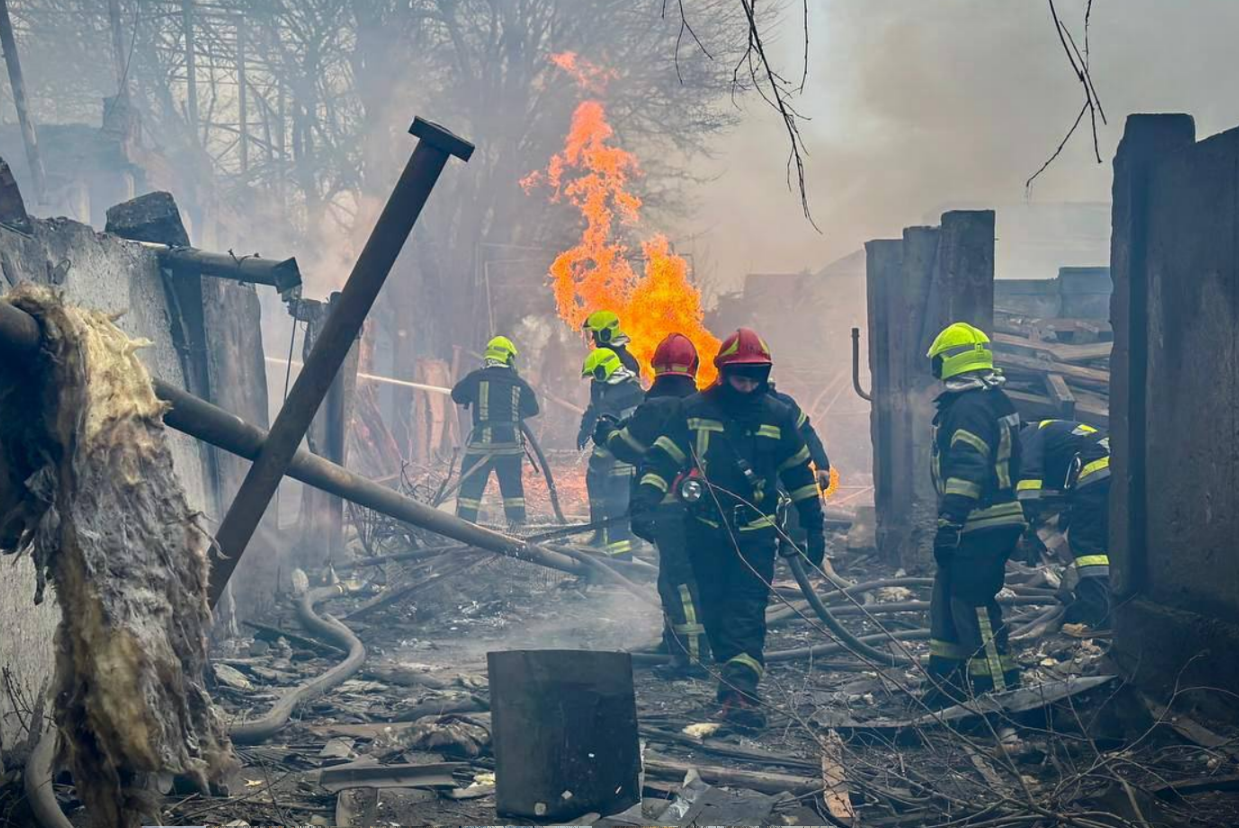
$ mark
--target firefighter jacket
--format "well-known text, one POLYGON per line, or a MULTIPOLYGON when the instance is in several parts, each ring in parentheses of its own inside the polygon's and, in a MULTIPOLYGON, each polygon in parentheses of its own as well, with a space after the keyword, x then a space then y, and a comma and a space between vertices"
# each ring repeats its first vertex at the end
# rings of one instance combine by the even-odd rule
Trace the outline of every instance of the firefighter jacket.
POLYGON ((1072 421, 1047 419, 1025 428, 1021 434, 1021 466, 1016 489, 1018 498, 1029 512, 1037 508, 1038 501, 1098 482, 1110 476, 1109 436, 1105 431, 1086 424, 1072 421))
POLYGON ((1020 468, 1019 416, 1010 400, 1000 387, 1002 378, 995 379, 991 378, 953 383, 936 401, 938 412, 934 419, 931 470, 938 497, 938 525, 958 525, 964 533, 999 527, 1024 526, 1023 512, 1015 494, 1020 468))
POLYGON ((524 449, 523 435, 520 430, 520 421, 539 414, 539 405, 532 389, 511 367, 491 366, 471 372, 453 387, 451 397, 454 402, 471 408, 473 424, 466 450, 498 456, 523 454, 524 449))
POLYGON ((772 386, 769 393, 775 398, 793 409, 797 418, 798 430, 810 453, 810 458, 818 471, 829 471, 831 467, 829 459, 822 441, 813 426, 808 416, 790 395, 778 391, 772 386))
POLYGON ((583 416, 578 434, 578 443, 583 444, 592 434, 599 418, 604 415, 619 420, 625 419, 642 401, 644 394, 635 376, 614 384, 591 380, 591 401, 583 416))
POLYGON ((821 526, 823 520, 817 484, 809 464, 809 451, 799 434, 795 411, 767 394, 757 392, 737 401, 725 385, 717 385, 684 399, 676 413, 646 455, 637 495, 637 510, 653 507, 667 495, 682 471, 697 470, 710 485, 701 500, 687 508, 696 520, 716 528, 724 523, 742 532, 776 527, 781 485, 798 509, 803 526, 821 526))
POLYGON ((692 378, 671 376, 657 379, 652 387, 646 392, 644 400, 621 426, 609 434, 604 447, 622 462, 637 465, 658 437, 663 434, 672 416, 677 412, 681 400, 697 392, 692 378))

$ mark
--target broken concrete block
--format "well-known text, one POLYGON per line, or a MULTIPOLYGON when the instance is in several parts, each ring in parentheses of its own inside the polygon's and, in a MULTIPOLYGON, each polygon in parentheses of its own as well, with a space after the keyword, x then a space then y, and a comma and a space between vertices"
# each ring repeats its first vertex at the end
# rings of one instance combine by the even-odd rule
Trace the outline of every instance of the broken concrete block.
POLYGON ((152 192, 107 209, 105 231, 130 240, 157 243, 173 246, 189 246, 190 240, 174 198, 168 192, 152 192))

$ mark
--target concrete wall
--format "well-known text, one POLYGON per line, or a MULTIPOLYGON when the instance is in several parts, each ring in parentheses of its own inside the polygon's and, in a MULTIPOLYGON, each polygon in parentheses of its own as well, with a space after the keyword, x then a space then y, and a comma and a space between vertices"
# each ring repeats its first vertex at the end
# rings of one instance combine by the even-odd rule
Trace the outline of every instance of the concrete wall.
POLYGON ((924 354, 940 330, 953 321, 966 321, 988 331, 993 329, 994 279, 994 214, 990 211, 956 211, 943 214, 941 227, 907 227, 901 240, 877 240, 866 244, 869 322, 869 347, 872 388, 871 438, 873 446, 878 549, 887 559, 910 569, 928 569, 932 560, 932 541, 936 526, 936 499, 930 477, 931 425, 935 410, 932 400, 940 390, 924 354))
MULTIPOLYGON (((136 244, 94 232, 90 227, 63 219, 34 221, 30 236, 0 225, 0 254, 5 290, 22 282, 57 283, 69 302, 121 315, 117 324, 132 336, 149 338, 154 343, 139 354, 153 375, 184 388, 184 376, 168 330, 168 312, 160 271, 154 254, 136 244)), ((53 663, 53 633, 60 614, 53 589, 42 606, 33 606, 35 576, 28 556, 0 561, 0 659, 28 698, 34 698, 50 679, 53 663)), ((194 440, 172 431, 169 435, 175 467, 192 508, 205 510, 209 502, 201 450, 194 440)), ((0 753, 7 764, 24 758, 13 753, 19 726, 6 693, 0 693, 0 753)))
POLYGON ((1239 559, 1235 546, 1239 531, 1239 303, 1239 128, 1195 143, 1193 122, 1185 115, 1131 116, 1115 162, 1113 251, 1115 351, 1112 360, 1112 447, 1114 454, 1112 512, 1112 571, 1120 603, 1116 629, 1116 656, 1141 684, 1163 691, 1175 684, 1235 687, 1239 680, 1239 559))

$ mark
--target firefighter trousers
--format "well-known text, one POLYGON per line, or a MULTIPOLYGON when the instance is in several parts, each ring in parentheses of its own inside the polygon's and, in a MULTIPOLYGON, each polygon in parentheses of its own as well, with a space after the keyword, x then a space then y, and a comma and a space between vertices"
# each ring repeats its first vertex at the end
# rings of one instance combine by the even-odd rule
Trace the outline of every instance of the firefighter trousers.
POLYGON ((1020 525, 980 530, 963 534, 958 548, 936 570, 930 609, 931 634, 929 674, 943 689, 965 695, 965 679, 973 694, 1017 688, 1019 681, 1018 669, 1010 654, 1007 629, 996 596, 1004 584, 1006 563, 1022 534, 1020 525))
POLYGON ((657 590, 661 600, 664 618, 663 639, 675 667, 688 667, 709 661, 710 648, 703 620, 700 596, 688 551, 687 519, 683 507, 678 504, 666 504, 659 507, 654 517, 654 538, 659 554, 659 567, 657 590))
POLYGON ((741 694, 757 701, 759 684, 764 674, 764 649, 766 634, 766 611, 775 564, 777 541, 773 528, 728 532, 726 527, 715 528, 690 517, 687 523, 688 553, 697 582, 703 622, 719 675, 718 698, 722 703, 741 694))
POLYGON ((526 515, 522 475, 522 454, 506 454, 496 455, 489 453, 482 447, 469 447, 464 455, 461 468, 462 482, 458 493, 456 513, 458 517, 476 523, 481 506, 482 498, 493 470, 497 478, 506 517, 509 523, 524 523, 526 515))
MULTIPOLYGON (((620 462, 608 451, 596 446, 588 461, 586 483, 589 500, 591 523, 623 517, 628 511, 632 476, 635 470, 632 465, 620 462)), ((597 530, 594 537, 594 545, 601 546, 606 554, 628 561, 632 556, 632 536, 628 520, 619 520, 597 530)))
POLYGON ((1070 623, 1083 623, 1099 629, 1109 626, 1110 602, 1108 543, 1108 521, 1110 478, 1103 478, 1073 489, 1070 494, 1070 509, 1068 539, 1074 558, 1079 581, 1075 588, 1072 603, 1067 609, 1066 620, 1070 623))

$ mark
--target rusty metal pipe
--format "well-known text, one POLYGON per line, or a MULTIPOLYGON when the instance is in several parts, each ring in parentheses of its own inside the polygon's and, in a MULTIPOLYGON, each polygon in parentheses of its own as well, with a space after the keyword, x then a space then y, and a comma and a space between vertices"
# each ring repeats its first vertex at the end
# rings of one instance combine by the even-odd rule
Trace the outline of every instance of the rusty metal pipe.
POLYGON ((859 368, 859 352, 860 354, 859 341, 860 335, 859 328, 855 327, 851 328, 852 350, 852 382, 854 390, 860 397, 866 401, 872 401, 871 395, 863 390, 860 383, 859 368))
POLYGON ((274 286, 281 294, 302 286, 302 277, 295 257, 282 260, 260 258, 256 256, 236 256, 231 253, 213 253, 190 247, 179 247, 149 242, 138 242, 144 247, 152 249, 156 254, 162 266, 176 272, 187 272, 248 283, 274 286))
MULTIPOLYGON (((468 522, 359 476, 306 450, 298 450, 289 463, 288 476, 319 489, 409 524, 481 549, 576 575, 587 575, 591 568, 568 556, 468 522)), ((155 395, 172 406, 163 419, 167 426, 251 461, 259 455, 267 438, 267 432, 218 407, 161 380, 153 379, 155 395)), ((40 346, 40 327, 33 316, 0 300, 0 354, 19 358, 32 356, 40 346)))
POLYGON ((449 158, 454 155, 467 161, 474 147, 445 129, 418 118, 409 131, 420 139, 342 290, 271 429, 222 522, 216 536, 220 552, 212 566, 209 596, 212 607, 217 603, 336 376, 400 252, 449 158))

